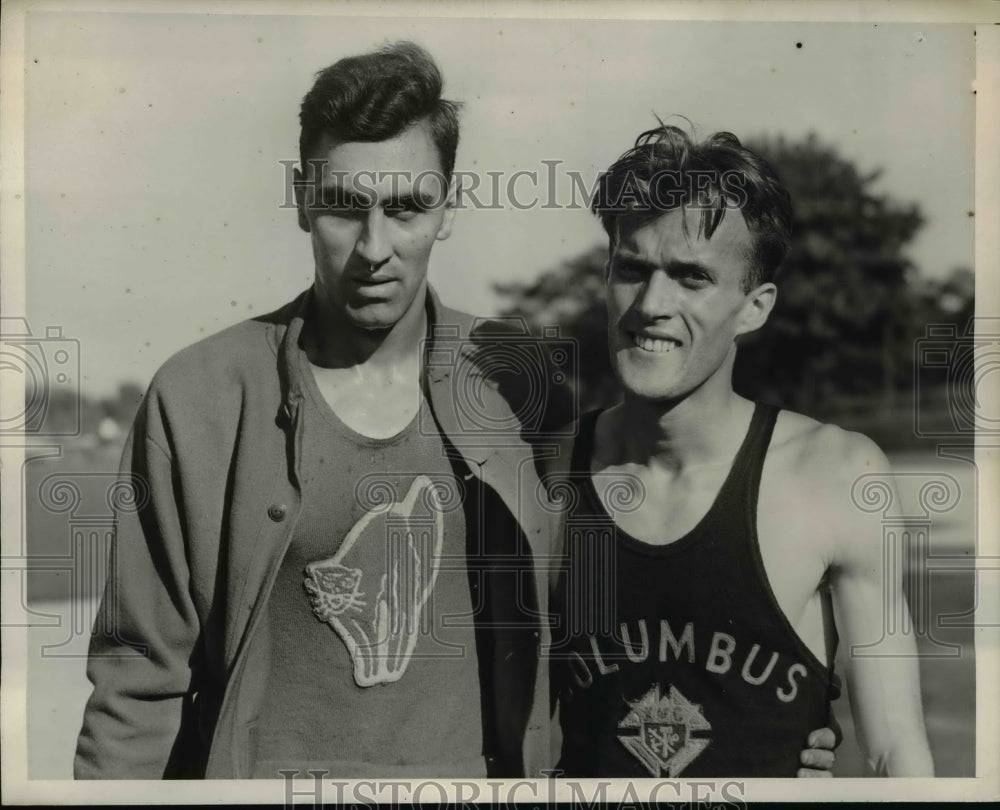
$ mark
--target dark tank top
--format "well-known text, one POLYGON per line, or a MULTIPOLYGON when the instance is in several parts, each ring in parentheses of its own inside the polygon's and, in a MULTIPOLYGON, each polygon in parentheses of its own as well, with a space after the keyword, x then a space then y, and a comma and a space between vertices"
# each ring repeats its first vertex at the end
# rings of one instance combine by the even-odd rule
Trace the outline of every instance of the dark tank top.
MULTIPOLYGON (((809 731, 834 724, 829 703, 840 695, 839 678, 804 645, 776 602, 763 566, 756 531, 756 506, 762 467, 778 410, 757 404, 748 432, 710 510, 689 533, 669 545, 656 546, 637 540, 616 527, 598 497, 590 471, 596 412, 584 417, 572 457, 566 518, 566 562, 557 587, 552 669, 563 738, 559 768, 569 777, 794 777, 809 731)), ((834 637, 827 655, 833 661, 834 637)))

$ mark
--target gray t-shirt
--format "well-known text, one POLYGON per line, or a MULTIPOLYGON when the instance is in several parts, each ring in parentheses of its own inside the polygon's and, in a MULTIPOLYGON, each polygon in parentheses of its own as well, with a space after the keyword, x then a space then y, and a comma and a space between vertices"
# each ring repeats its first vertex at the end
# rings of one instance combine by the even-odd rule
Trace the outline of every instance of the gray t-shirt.
POLYGON ((441 435, 424 431, 433 420, 417 418, 399 434, 387 439, 371 439, 348 428, 327 405, 304 358, 300 358, 306 389, 302 449, 302 509, 267 605, 269 650, 257 651, 270 673, 266 700, 255 732, 255 777, 280 779, 278 771, 324 769, 332 777, 423 776, 485 776, 481 698, 474 620, 479 584, 466 565, 467 521, 473 524, 478 483, 460 459, 449 459, 441 435))

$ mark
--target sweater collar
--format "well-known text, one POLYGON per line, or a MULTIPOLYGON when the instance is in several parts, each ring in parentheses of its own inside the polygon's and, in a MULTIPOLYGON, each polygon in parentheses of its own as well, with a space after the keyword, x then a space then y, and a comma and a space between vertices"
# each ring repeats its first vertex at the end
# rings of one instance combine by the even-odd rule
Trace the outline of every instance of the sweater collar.
MULTIPOLYGON (((512 515, 521 515, 522 509, 520 486, 524 478, 524 462, 532 457, 530 447, 520 441, 518 419, 495 379, 497 354, 490 348, 505 343, 505 334, 488 321, 482 322, 469 315, 444 306, 432 288, 428 285, 426 299, 429 339, 425 342, 423 371, 430 414, 435 426, 483 481, 497 492, 512 515), (514 451, 521 447, 524 455, 514 451)), ((299 341, 312 294, 310 288, 286 307, 286 325, 276 332, 279 373, 284 393, 282 410, 290 425, 296 425, 304 392, 301 365, 294 356, 300 351, 299 341)))

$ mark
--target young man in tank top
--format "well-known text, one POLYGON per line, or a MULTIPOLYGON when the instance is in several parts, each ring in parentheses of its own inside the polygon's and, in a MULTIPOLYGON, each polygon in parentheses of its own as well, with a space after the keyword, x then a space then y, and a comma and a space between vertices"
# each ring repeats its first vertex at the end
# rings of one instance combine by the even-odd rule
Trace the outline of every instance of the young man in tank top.
POLYGON ((606 282, 611 360, 625 395, 618 406, 582 418, 577 439, 563 454, 547 483, 564 507, 558 532, 567 566, 554 579, 557 615, 552 661, 562 734, 559 767, 569 776, 794 776, 801 762, 800 742, 811 729, 831 722, 830 703, 840 692, 832 664, 838 636, 848 651, 847 672, 854 723, 871 772, 892 777, 934 774, 923 724, 914 639, 884 622, 906 610, 898 568, 885 568, 880 518, 858 509, 850 497, 859 476, 891 472, 884 454, 867 438, 798 414, 757 405, 733 392, 732 374, 738 338, 763 326, 777 299, 774 274, 788 247, 791 217, 790 196, 766 163, 725 132, 697 144, 676 127, 662 126, 641 135, 601 180, 592 206, 611 240, 606 282))

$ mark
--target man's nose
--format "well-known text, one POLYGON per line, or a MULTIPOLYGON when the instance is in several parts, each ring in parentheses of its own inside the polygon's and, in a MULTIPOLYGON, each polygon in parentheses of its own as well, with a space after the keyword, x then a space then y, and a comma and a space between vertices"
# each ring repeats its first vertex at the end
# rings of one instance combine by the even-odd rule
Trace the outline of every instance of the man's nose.
POLYGON ((381 265, 391 257, 391 248, 387 232, 388 228, 385 214, 381 207, 376 205, 367 212, 356 246, 356 251, 363 260, 374 266, 381 265))
POLYGON ((656 270, 649 275, 636 302, 636 310, 646 318, 670 317, 677 313, 680 291, 678 283, 662 270, 656 270))

